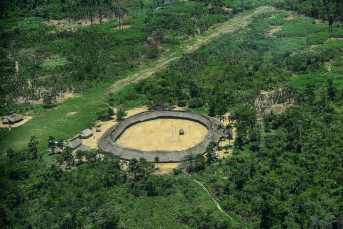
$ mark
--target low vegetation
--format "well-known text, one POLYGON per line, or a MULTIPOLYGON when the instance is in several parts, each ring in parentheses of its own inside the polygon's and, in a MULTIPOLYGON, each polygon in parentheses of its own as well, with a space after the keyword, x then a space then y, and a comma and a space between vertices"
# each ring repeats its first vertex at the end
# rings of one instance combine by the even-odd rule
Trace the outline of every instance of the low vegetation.
POLYGON ((2 71, 1 114, 32 112, 36 116, 24 125, 12 129, 0 129, 1 151, 7 153, 0 161, 0 226, 6 228, 20 227, 69 228, 160 228, 343 228, 342 135, 343 94, 342 1, 245 1, 177 1, 156 10, 163 3, 156 1, 133 2, 87 1, 16 2, 4 1, 0 3, 2 21, 1 26, 1 65, 2 71), (152 173, 159 168, 143 158, 133 159, 126 163, 111 154, 97 150, 78 151, 74 157, 70 149, 61 147, 53 152, 47 151, 49 136, 54 135, 54 139, 69 139, 80 130, 93 126, 97 119, 106 119, 115 112, 111 107, 117 107, 118 119, 125 118, 126 109, 147 104, 150 109, 172 109, 174 105, 187 106, 187 110, 204 113, 219 118, 229 111, 229 119, 235 123, 223 128, 236 130, 233 148, 224 158, 218 158, 216 152, 222 148, 217 142, 210 142, 205 155, 187 156, 172 174, 163 176, 152 173), (223 34, 195 51, 184 55, 149 78, 128 85, 113 94, 106 91, 105 87, 131 73, 161 57, 168 57, 165 50, 179 48, 191 36, 202 33, 216 23, 228 20, 241 11, 253 9, 267 3, 274 6, 276 10, 256 14, 247 25, 231 33, 223 34), (75 23, 76 31, 67 31, 53 25, 46 20, 69 20, 75 23), (67 100, 62 105, 54 103, 55 94, 67 91, 79 92, 76 97, 67 100), (45 97, 44 104, 35 104, 31 101, 45 97), (83 19, 89 19, 94 26, 83 26, 83 19), (279 112, 273 109, 277 105, 286 108, 279 112), (132 25, 128 28, 111 30, 124 25, 132 25), (217 201, 224 213, 219 211, 213 199, 217 201), (105 24, 100 18, 110 19, 105 24), (278 30, 268 34, 277 25, 278 30), (20 64, 18 73, 15 60, 20 64), (18 147, 13 150, 14 141, 18 147))

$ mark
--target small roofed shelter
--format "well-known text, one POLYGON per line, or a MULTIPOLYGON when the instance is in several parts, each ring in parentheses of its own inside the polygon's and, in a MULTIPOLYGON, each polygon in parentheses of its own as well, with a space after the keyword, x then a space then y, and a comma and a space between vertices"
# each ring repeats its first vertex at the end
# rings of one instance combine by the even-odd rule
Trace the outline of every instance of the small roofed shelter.
POLYGON ((83 139, 91 137, 93 135, 93 131, 92 130, 88 128, 89 129, 86 129, 79 133, 78 135, 82 137, 80 138, 84 138, 83 139))
POLYGON ((13 114, 9 116, 3 116, 1 119, 3 124, 16 123, 22 121, 24 118, 24 116, 19 114, 13 113, 15 114, 13 114))
POLYGON ((82 144, 82 140, 79 138, 75 138, 71 140, 70 140, 68 144, 66 145, 69 147, 73 149, 75 149, 81 146, 82 144))
POLYGON ((184 130, 182 129, 179 130, 179 135, 184 135, 184 130))
POLYGON ((232 129, 228 129, 227 131, 226 129, 225 138, 226 139, 233 139, 233 133, 232 129))
POLYGON ((8 121, 7 117, 2 117, 2 123, 5 124, 9 124, 9 119, 8 121))

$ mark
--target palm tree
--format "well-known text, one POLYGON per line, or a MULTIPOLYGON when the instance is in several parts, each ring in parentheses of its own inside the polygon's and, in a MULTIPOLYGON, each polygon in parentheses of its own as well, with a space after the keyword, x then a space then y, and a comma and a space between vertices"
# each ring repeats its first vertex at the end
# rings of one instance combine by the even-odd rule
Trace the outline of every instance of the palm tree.
MULTIPOLYGON (((233 128, 231 124, 227 124, 225 127, 225 129, 230 131, 230 130, 234 129, 233 128)), ((232 139, 232 135, 230 136, 229 137, 229 146, 230 144, 230 140, 232 139)), ((232 133, 232 132, 231 131, 231 133, 232 133)))
POLYGON ((60 139, 57 144, 57 147, 61 150, 59 151, 63 151, 64 145, 64 141, 61 139, 60 139))
POLYGON ((55 153, 56 143, 55 145, 54 136, 52 135, 50 136, 49 137, 49 141, 48 145, 51 149, 53 154, 55 153))
POLYGON ((222 122, 223 120, 223 122, 227 120, 228 119, 224 116, 220 116, 220 121, 222 122))
MULTIPOLYGON (((224 148, 226 152, 227 153, 229 152, 227 152, 230 147, 229 145, 225 145, 224 148)), ((230 143, 229 142, 229 144, 230 144, 230 143)))
MULTIPOLYGON (((221 123, 219 126, 218 124, 217 130, 219 131, 224 129, 224 127, 221 123)), ((223 138, 223 133, 225 132, 221 131, 222 132, 222 136, 223 138)))

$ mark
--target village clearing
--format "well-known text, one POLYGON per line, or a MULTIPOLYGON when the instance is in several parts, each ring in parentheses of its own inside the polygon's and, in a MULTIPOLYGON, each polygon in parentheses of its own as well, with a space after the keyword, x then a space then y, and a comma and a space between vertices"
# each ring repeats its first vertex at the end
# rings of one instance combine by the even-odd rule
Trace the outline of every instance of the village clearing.
POLYGON ((124 132, 116 142, 122 146, 141 150, 145 151, 164 150, 168 150, 170 151, 175 150, 179 151, 187 149, 194 146, 203 140, 208 131, 206 127, 196 122, 180 119, 157 119, 155 120, 147 121, 132 126, 126 130, 124 132), (179 132, 180 129, 184 130, 184 135, 180 135, 179 132))
MULTIPOLYGON (((65 136, 72 136, 83 130, 87 127, 89 120, 93 117, 94 109, 100 105, 109 92, 118 92, 126 85, 137 82, 142 79, 150 77, 156 72, 168 66, 173 61, 180 58, 183 54, 195 51, 203 45, 209 43, 212 39, 217 37, 224 33, 231 33, 249 24, 254 15, 265 12, 276 10, 272 7, 260 7, 253 11, 249 11, 239 14, 229 21, 219 25, 215 28, 200 35, 194 37, 182 44, 174 50, 169 52, 156 61, 153 66, 143 66, 139 71, 127 76, 123 79, 118 81, 102 92, 90 95, 79 96, 70 98, 55 108, 35 116, 25 125, 23 125, 17 130, 1 134, 1 144, 2 146, 1 153, 6 152, 9 148, 18 149, 25 146, 30 136, 35 135, 39 143, 38 148, 42 150, 46 149, 46 143, 48 140, 48 136, 53 135, 57 138, 65 139, 65 136), (77 112, 73 115, 67 115, 71 112, 77 112), (23 140, 18 142, 18 138, 23 140)), ((94 132, 94 137, 88 140, 84 140, 83 144, 94 148, 98 145, 96 141, 106 129, 103 125, 102 132, 94 132)), ((110 121, 109 127, 115 124, 115 121, 110 121)))

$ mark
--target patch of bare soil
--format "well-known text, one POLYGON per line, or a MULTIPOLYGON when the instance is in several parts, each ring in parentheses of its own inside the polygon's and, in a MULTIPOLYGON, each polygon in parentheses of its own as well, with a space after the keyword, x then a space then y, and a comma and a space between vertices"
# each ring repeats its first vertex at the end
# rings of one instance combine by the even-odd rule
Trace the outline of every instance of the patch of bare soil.
MULTIPOLYGON (((234 122, 230 121, 229 118, 230 113, 227 113, 223 115, 225 118, 225 120, 221 121, 221 122, 224 127, 229 124, 231 124, 233 128, 232 131, 233 135, 233 139, 222 139, 219 143, 219 145, 223 147, 226 145, 231 145, 233 148, 233 144, 235 140, 236 136, 236 129, 234 126, 234 122)), ((225 157, 225 158, 231 155, 233 151, 231 147, 230 149, 226 151, 225 149, 218 151, 217 149, 216 153, 218 158, 222 158, 225 157)), ((223 129, 222 132, 223 134, 223 129)))
POLYGON ((155 163, 155 169, 154 174, 166 175, 170 175, 173 174, 173 169, 176 169, 179 165, 181 163, 155 163))
POLYGON ((343 38, 330 38, 323 43, 326 43, 332 40, 343 40, 343 38))
POLYGON ((272 110, 274 114, 279 114, 285 112, 287 108, 293 106, 294 101, 287 102, 283 103, 278 103, 272 98, 280 94, 282 94, 282 88, 267 92, 265 91, 261 91, 259 96, 258 96, 255 101, 255 105, 258 113, 257 116, 258 121, 259 120, 263 120, 264 114, 269 114, 272 110))
POLYGON ((332 61, 328 62, 325 63, 325 67, 330 73, 331 71, 331 67, 332 61))
POLYGON ((188 107, 189 106, 181 107, 176 106, 173 110, 181 111, 185 111, 188 107))
POLYGON ((15 64, 16 72, 20 71, 19 70, 19 65, 18 61, 15 61, 15 64))
MULTIPOLYGON (((93 134, 90 138, 81 140, 83 143, 81 144, 88 146, 93 149, 98 148, 98 141, 104 132, 117 123, 117 122, 114 115, 112 118, 112 120, 106 121, 98 121, 98 123, 102 125, 100 126, 101 132, 96 132, 96 127, 94 127, 92 128, 93 134)), ((147 107, 148 106, 146 106, 139 108, 135 108, 131 110, 127 111, 127 115, 126 118, 127 118, 134 115, 148 110, 147 107)))
MULTIPOLYGON (((95 17, 92 22, 90 19, 84 19, 78 20, 76 21, 67 19, 59 20, 50 20, 42 23, 46 25, 51 25, 55 26, 55 30, 52 31, 52 33, 55 33, 57 29, 57 31, 63 30, 72 31, 76 31, 78 27, 82 26, 83 27, 91 26, 93 22, 93 25, 98 24, 100 24, 100 18, 96 17, 95 17)), ((105 23, 119 18, 115 17, 114 16, 113 14, 111 18, 104 17, 102 18, 101 23, 105 23)), ((127 16, 122 19, 124 20, 130 18, 130 16, 127 16)))
POLYGON ((76 114, 78 112, 70 112, 66 115, 69 116, 76 114))
POLYGON ((111 29, 113 30, 126 29, 131 27, 131 25, 121 25, 123 26, 118 26, 114 28, 111 29))
POLYGON ((320 19, 315 19, 315 24, 324 24, 328 22, 329 21, 327 21, 320 19))
POLYGON ((128 147, 145 151, 162 150, 184 150, 189 148, 202 141, 204 137, 208 131, 206 127, 198 123, 187 120, 177 119, 158 119, 140 123, 130 127, 117 139, 117 143, 125 147, 128 147), (180 135, 179 132, 180 129, 184 130, 184 135, 180 135))
MULTIPOLYGON (((61 103, 70 98, 77 97, 79 96, 74 93, 70 92, 65 92, 67 93, 61 93, 56 99, 56 103, 61 103)), ((40 100, 30 100, 26 101, 28 102, 35 105, 43 104, 43 98, 38 99, 40 100)), ((23 99, 19 99, 18 104, 23 103, 27 102, 23 99)))
POLYGON ((2 124, 4 123, 0 122, 0 128, 9 128, 9 129, 17 127, 21 125, 22 125, 28 121, 33 117, 29 116, 24 116, 24 119, 20 122, 13 124, 2 124))
POLYGON ((288 17, 284 19, 289 20, 290 20, 298 18, 304 18, 307 16, 303 14, 299 14, 292 11, 288 11, 292 13, 293 14, 288 17))
POLYGON ((276 32, 281 30, 283 27, 284 26, 271 26, 272 28, 268 33, 269 36, 275 36, 274 33, 276 33, 276 32))
POLYGON ((232 11, 234 9, 223 6, 222 9, 224 9, 226 11, 232 11))
MULTIPOLYGON (((307 49, 302 51, 295 51, 290 55, 293 56, 299 54, 311 52, 315 52, 315 50, 312 50, 315 48, 321 45, 311 45, 310 48, 307 49)), ((343 40, 343 38, 330 38, 323 43, 324 44, 332 40, 343 40)))

